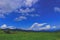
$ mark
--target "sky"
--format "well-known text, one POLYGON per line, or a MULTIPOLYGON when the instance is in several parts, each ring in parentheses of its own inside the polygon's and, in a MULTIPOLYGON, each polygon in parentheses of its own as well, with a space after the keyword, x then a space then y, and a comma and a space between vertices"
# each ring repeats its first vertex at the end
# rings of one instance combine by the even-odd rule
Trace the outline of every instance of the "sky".
POLYGON ((54 29, 58 29, 59 31, 60 27, 60 0, 0 0, 0 27, 6 26, 4 27, 8 26, 7 27, 9 26, 10 28, 12 26, 13 27, 25 29, 28 29, 33 30, 31 29, 38 30, 46 30, 50 29, 48 30, 54 29))

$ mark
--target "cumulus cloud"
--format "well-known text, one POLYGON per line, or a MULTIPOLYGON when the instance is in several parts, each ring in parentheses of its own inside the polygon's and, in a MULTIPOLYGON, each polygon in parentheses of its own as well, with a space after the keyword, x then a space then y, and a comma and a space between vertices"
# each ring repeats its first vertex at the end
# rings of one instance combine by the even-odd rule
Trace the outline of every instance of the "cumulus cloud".
POLYGON ((19 21, 26 20, 28 18, 24 16, 20 16, 16 18, 15 21, 19 21))
POLYGON ((41 23, 43 24, 35 23, 28 29, 31 30, 34 28, 38 28, 48 23, 41 23))
POLYGON ((6 29, 7 28, 12 29, 16 29, 16 27, 12 26, 7 26, 6 24, 2 24, 4 25, 1 25, 1 29, 6 29))
POLYGON ((34 4, 38 1, 36 0, 0 0, 0 15, 3 14, 3 15, 4 16, 0 16, 0 17, 4 17, 5 15, 4 14, 8 14, 18 8, 22 7, 24 4, 24 6, 28 6, 29 7, 33 5, 31 4, 34 4))
POLYGON ((46 23, 44 23, 38 24, 40 23, 35 23, 27 30, 33 30, 37 31, 46 30, 50 30, 52 27, 52 29, 56 29, 56 26, 54 26, 50 27, 52 26, 46 23))
POLYGON ((60 12, 60 7, 54 7, 54 9, 56 12, 60 12))
POLYGON ((46 27, 39 28, 39 30, 48 30, 52 27, 49 25, 44 26, 46 27))
POLYGON ((1 29, 6 29, 7 27, 6 23, 5 25, 4 23, 1 27, 1 29))

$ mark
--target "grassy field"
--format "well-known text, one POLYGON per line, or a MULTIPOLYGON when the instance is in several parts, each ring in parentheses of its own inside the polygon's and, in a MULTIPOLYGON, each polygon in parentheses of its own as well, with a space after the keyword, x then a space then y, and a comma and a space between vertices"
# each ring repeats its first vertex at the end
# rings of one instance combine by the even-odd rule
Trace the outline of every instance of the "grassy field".
POLYGON ((60 32, 50 32, 52 33, 48 32, 20 32, 22 31, 18 32, 17 32, 13 34, 9 34, 3 33, 1 30, 0 35, 0 40, 60 40, 60 32))

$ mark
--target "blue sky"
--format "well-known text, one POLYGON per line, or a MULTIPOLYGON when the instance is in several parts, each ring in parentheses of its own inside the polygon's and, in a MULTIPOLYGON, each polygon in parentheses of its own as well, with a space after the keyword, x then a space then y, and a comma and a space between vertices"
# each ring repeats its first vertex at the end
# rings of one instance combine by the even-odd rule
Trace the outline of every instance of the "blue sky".
MULTIPOLYGON (((4 0, 3 0, 1 4, 0 2, 1 7, 0 8, 1 12, 0 13, 0 25, 1 27, 4 23, 5 24, 9 26, 13 26, 19 28, 27 28, 31 27, 34 23, 40 23, 38 24, 46 23, 52 27, 52 26, 56 26, 56 29, 60 28, 60 0, 25 0, 21 1, 23 0, 14 1, 14 0, 13 1, 7 0, 9 1, 5 0, 8 2, 6 3, 4 0), (6 4, 9 2, 10 2, 9 5, 9 6, 6 4), (17 2, 18 2, 18 3, 17 4, 17 2), (12 3, 13 3, 13 4, 12 5, 12 3)), ((2 0, 0 0, 0 1, 1 1, 2 0)))

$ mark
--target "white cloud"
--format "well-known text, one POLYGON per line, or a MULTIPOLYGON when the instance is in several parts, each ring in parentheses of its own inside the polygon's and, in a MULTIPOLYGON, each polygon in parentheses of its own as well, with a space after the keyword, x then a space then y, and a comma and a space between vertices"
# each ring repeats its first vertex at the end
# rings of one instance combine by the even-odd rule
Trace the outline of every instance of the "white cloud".
POLYGON ((39 28, 39 30, 48 30, 52 27, 49 25, 44 26, 46 27, 39 28))
POLYGON ((50 29, 52 27, 50 25, 46 25, 46 29, 50 29))
POLYGON ((28 19, 28 17, 34 17, 32 18, 36 17, 40 17, 40 15, 36 14, 27 14, 29 13, 25 14, 23 13, 22 15, 16 18, 15 17, 15 21, 20 21, 28 19))
POLYGON ((28 29, 31 30, 34 28, 38 28, 48 23, 41 23, 43 24, 35 23, 28 29))
POLYGON ((35 23, 29 28, 27 29, 29 30, 33 30, 38 31, 45 30, 56 29, 56 26, 52 26, 46 23, 40 23, 42 24, 36 23, 35 23))
POLYGON ((12 26, 8 26, 9 29, 16 29, 16 27, 12 26))
POLYGON ((30 7, 38 1, 39 0, 27 0, 25 1, 24 2, 25 6, 29 6, 30 7))
POLYGON ((57 27, 55 26, 51 27, 54 29, 57 27))
POLYGON ((15 19, 15 21, 19 21, 26 20, 28 18, 24 16, 19 16, 19 17, 15 19))
POLYGON ((31 4, 34 4, 38 1, 36 0, 0 0, 0 15, 3 14, 3 15, 4 16, 0 16, 0 17, 4 17, 5 15, 4 14, 8 14, 13 11, 17 9, 18 8, 22 7, 24 4, 24 6, 28 6, 29 7, 33 5, 31 4))
POLYGON ((27 13, 32 12, 36 9, 32 8, 32 9, 27 8, 25 9, 21 9, 17 12, 22 13, 27 13))
POLYGON ((5 25, 4 23, 1 27, 1 29, 6 29, 7 27, 6 23, 5 25))
POLYGON ((54 9, 56 12, 60 12, 60 7, 54 7, 54 9))
POLYGON ((0 14, 0 18, 4 18, 6 17, 2 14, 0 14))
POLYGON ((7 26, 6 24, 2 24, 4 25, 1 25, 1 29, 6 29, 7 28, 12 29, 16 29, 16 27, 12 26, 7 26))
POLYGON ((23 14, 26 15, 33 17, 37 16, 41 16, 40 15, 36 13, 37 14, 33 13, 33 14, 30 13, 35 11, 35 9, 33 8, 30 9, 28 8, 24 9, 19 9, 21 10, 17 12, 21 13, 23 16, 23 14))
POLYGON ((29 9, 31 8, 28 8, 24 9, 16 10, 16 12, 21 13, 21 15, 25 16, 23 15, 33 17, 39 17, 40 15, 39 14, 35 14, 35 13, 32 14, 30 13, 36 10, 33 8, 29 9))
POLYGON ((38 14, 31 14, 28 16, 35 17, 40 17, 40 15, 38 14))
POLYGON ((21 6, 21 4, 22 0, 12 0, 14 1, 10 0, 0 0, 0 14, 4 14, 2 15, 7 14, 11 12, 17 8, 21 6))

